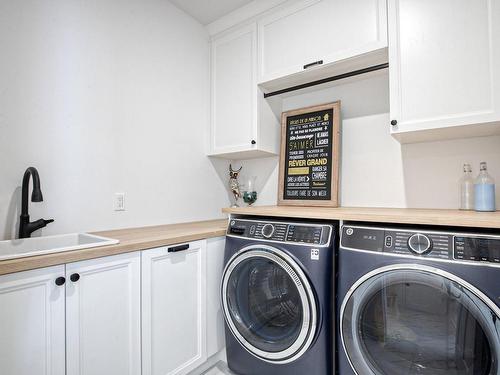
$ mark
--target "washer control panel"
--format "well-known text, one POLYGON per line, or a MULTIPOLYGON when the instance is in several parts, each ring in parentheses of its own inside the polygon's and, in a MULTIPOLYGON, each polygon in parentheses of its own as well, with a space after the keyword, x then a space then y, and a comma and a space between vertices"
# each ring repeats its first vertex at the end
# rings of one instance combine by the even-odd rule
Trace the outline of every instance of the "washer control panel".
POLYGON ((383 228, 349 225, 344 225, 342 229, 341 247, 360 250, 426 257, 431 258, 466 261, 476 261, 496 263, 500 263, 500 236, 481 235, 453 233, 449 232, 402 230, 391 228, 383 228))
POLYGON ((283 242, 301 244, 307 244, 324 246, 329 244, 332 228, 330 225, 301 223, 289 223, 269 221, 263 221, 244 219, 231 219, 227 231, 227 235, 237 237, 272 241, 275 242, 283 242))

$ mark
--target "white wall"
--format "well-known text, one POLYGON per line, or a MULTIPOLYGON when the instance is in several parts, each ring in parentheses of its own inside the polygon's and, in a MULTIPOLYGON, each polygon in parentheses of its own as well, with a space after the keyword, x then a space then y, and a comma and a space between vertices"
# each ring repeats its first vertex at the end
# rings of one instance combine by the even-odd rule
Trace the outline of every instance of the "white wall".
POLYGON ((208 35, 204 28, 165 0, 12 0, 0 2, 0 169, 0 239, 15 236, 20 203, 20 185, 25 168, 32 165, 39 169, 45 202, 30 204, 32 219, 55 218, 56 222, 43 230, 43 234, 116 228, 213 218, 220 217, 220 207, 228 204, 225 188, 205 154, 205 145, 208 116, 208 35), (112 207, 114 192, 126 192, 126 212, 114 212, 112 207))
MULTIPOLYGON (((500 136, 401 145, 391 137, 390 132, 388 77, 386 73, 379 73, 362 80, 285 98, 283 104, 283 111, 341 100, 342 110, 342 134, 340 196, 341 206, 436 208, 458 208, 458 181, 462 174, 463 163, 472 163, 474 174, 477 174, 480 161, 488 161, 490 173, 497 180, 497 207, 500 207, 500 136)), ((243 174, 258 176, 259 199, 256 205, 276 204, 278 180, 278 157, 256 160, 247 160, 240 162, 244 167, 243 174)))
MULTIPOLYGON (((226 161, 204 157, 209 115, 208 34, 203 27, 165 0, 16 0, 0 2, 0 184, 0 239, 15 237, 20 203, 20 185, 24 169, 31 165, 39 168, 45 202, 30 204, 32 219, 55 218, 56 222, 43 230, 43 234, 98 230, 221 217, 220 207, 228 205, 226 161), (123 212, 112 211, 114 192, 125 192, 127 210, 123 212)), ((487 160, 492 175, 500 182, 500 136, 400 146, 389 134, 388 74, 383 73, 364 80, 287 98, 283 101, 283 111, 342 99, 342 140, 341 205, 348 206, 437 207, 457 208, 458 181, 463 162, 473 163, 476 174, 479 161, 487 160)), ((275 204, 278 179, 278 158, 243 161, 243 175, 258 175, 259 204, 275 204)))

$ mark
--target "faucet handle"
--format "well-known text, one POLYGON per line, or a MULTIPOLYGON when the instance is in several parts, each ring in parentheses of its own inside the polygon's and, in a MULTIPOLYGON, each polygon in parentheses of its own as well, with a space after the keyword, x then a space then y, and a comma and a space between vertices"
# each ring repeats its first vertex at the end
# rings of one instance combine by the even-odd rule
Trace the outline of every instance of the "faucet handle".
POLYGON ((43 219, 43 220, 45 224, 45 226, 55 221, 53 220, 55 219, 49 219, 47 220, 43 219))

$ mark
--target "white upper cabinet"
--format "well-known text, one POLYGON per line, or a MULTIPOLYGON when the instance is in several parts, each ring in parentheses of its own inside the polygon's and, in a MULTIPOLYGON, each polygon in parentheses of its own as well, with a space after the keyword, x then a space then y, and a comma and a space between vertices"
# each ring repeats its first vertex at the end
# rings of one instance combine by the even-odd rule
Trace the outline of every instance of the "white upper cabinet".
POLYGON ((67 371, 67 375, 141 375, 141 333, 140 306, 141 302, 140 279, 140 253, 137 252, 66 264, 66 281, 67 371))
POLYGON ((212 44, 211 54, 212 64, 212 114, 212 152, 217 153, 227 151, 233 151, 250 148, 257 135, 255 124, 257 115, 254 109, 256 105, 256 95, 255 74, 256 32, 255 25, 251 25, 219 39, 215 39, 212 44))
POLYGON ((158 248, 142 251, 142 329, 143 375, 175 375, 186 374, 206 362, 206 241, 198 241, 185 244, 158 248))
POLYGON ((257 85, 257 33, 256 24, 252 23, 238 28, 213 39, 211 45, 211 120, 209 146, 208 155, 229 158, 248 158, 275 155, 278 151, 279 124, 269 105, 264 99, 257 85))
POLYGON ((298 85, 302 80, 309 80, 330 74, 329 70, 336 70, 331 66, 336 63, 348 59, 352 60, 344 68, 351 70, 379 63, 387 62, 387 39, 386 0, 358 0, 354 1, 336 0, 308 0, 298 2, 271 13, 258 22, 259 59, 258 80, 261 85, 270 89, 279 89, 283 78, 298 85), (309 70, 315 71, 312 75, 305 72, 309 70), (294 75, 300 76, 289 80, 294 75), (375 52, 374 56, 369 55, 375 52))
POLYGON ((263 94, 347 72, 387 63, 387 25, 386 0, 303 0, 286 3, 269 11, 263 16, 253 21, 241 24, 213 37, 211 44, 211 122, 208 155, 231 159, 243 159, 278 155, 280 147, 280 131, 281 101, 279 97, 265 100, 263 94))
POLYGON ((500 2, 487 0, 388 0, 391 112, 392 134, 402 142, 410 142, 462 137, 488 135, 500 131, 500 2))
POLYGON ((4 276, 0 276, 0 373, 7 375, 65 375, 65 289, 64 284, 56 285, 56 279, 64 277, 64 265, 54 267, 34 270, 4 276))

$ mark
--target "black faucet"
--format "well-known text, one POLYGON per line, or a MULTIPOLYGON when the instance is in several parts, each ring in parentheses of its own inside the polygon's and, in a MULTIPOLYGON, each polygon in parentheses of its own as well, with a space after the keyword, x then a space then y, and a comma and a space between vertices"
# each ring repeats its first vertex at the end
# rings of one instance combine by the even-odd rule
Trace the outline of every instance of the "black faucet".
POLYGON ((33 189, 31 199, 32 202, 43 202, 43 197, 40 188, 40 181, 38 171, 33 167, 28 167, 24 174, 22 188, 22 205, 19 230, 19 238, 26 238, 31 237, 31 233, 41 228, 54 221, 53 219, 48 220, 40 219, 31 223, 28 211, 28 193, 30 177, 33 179, 33 189))

